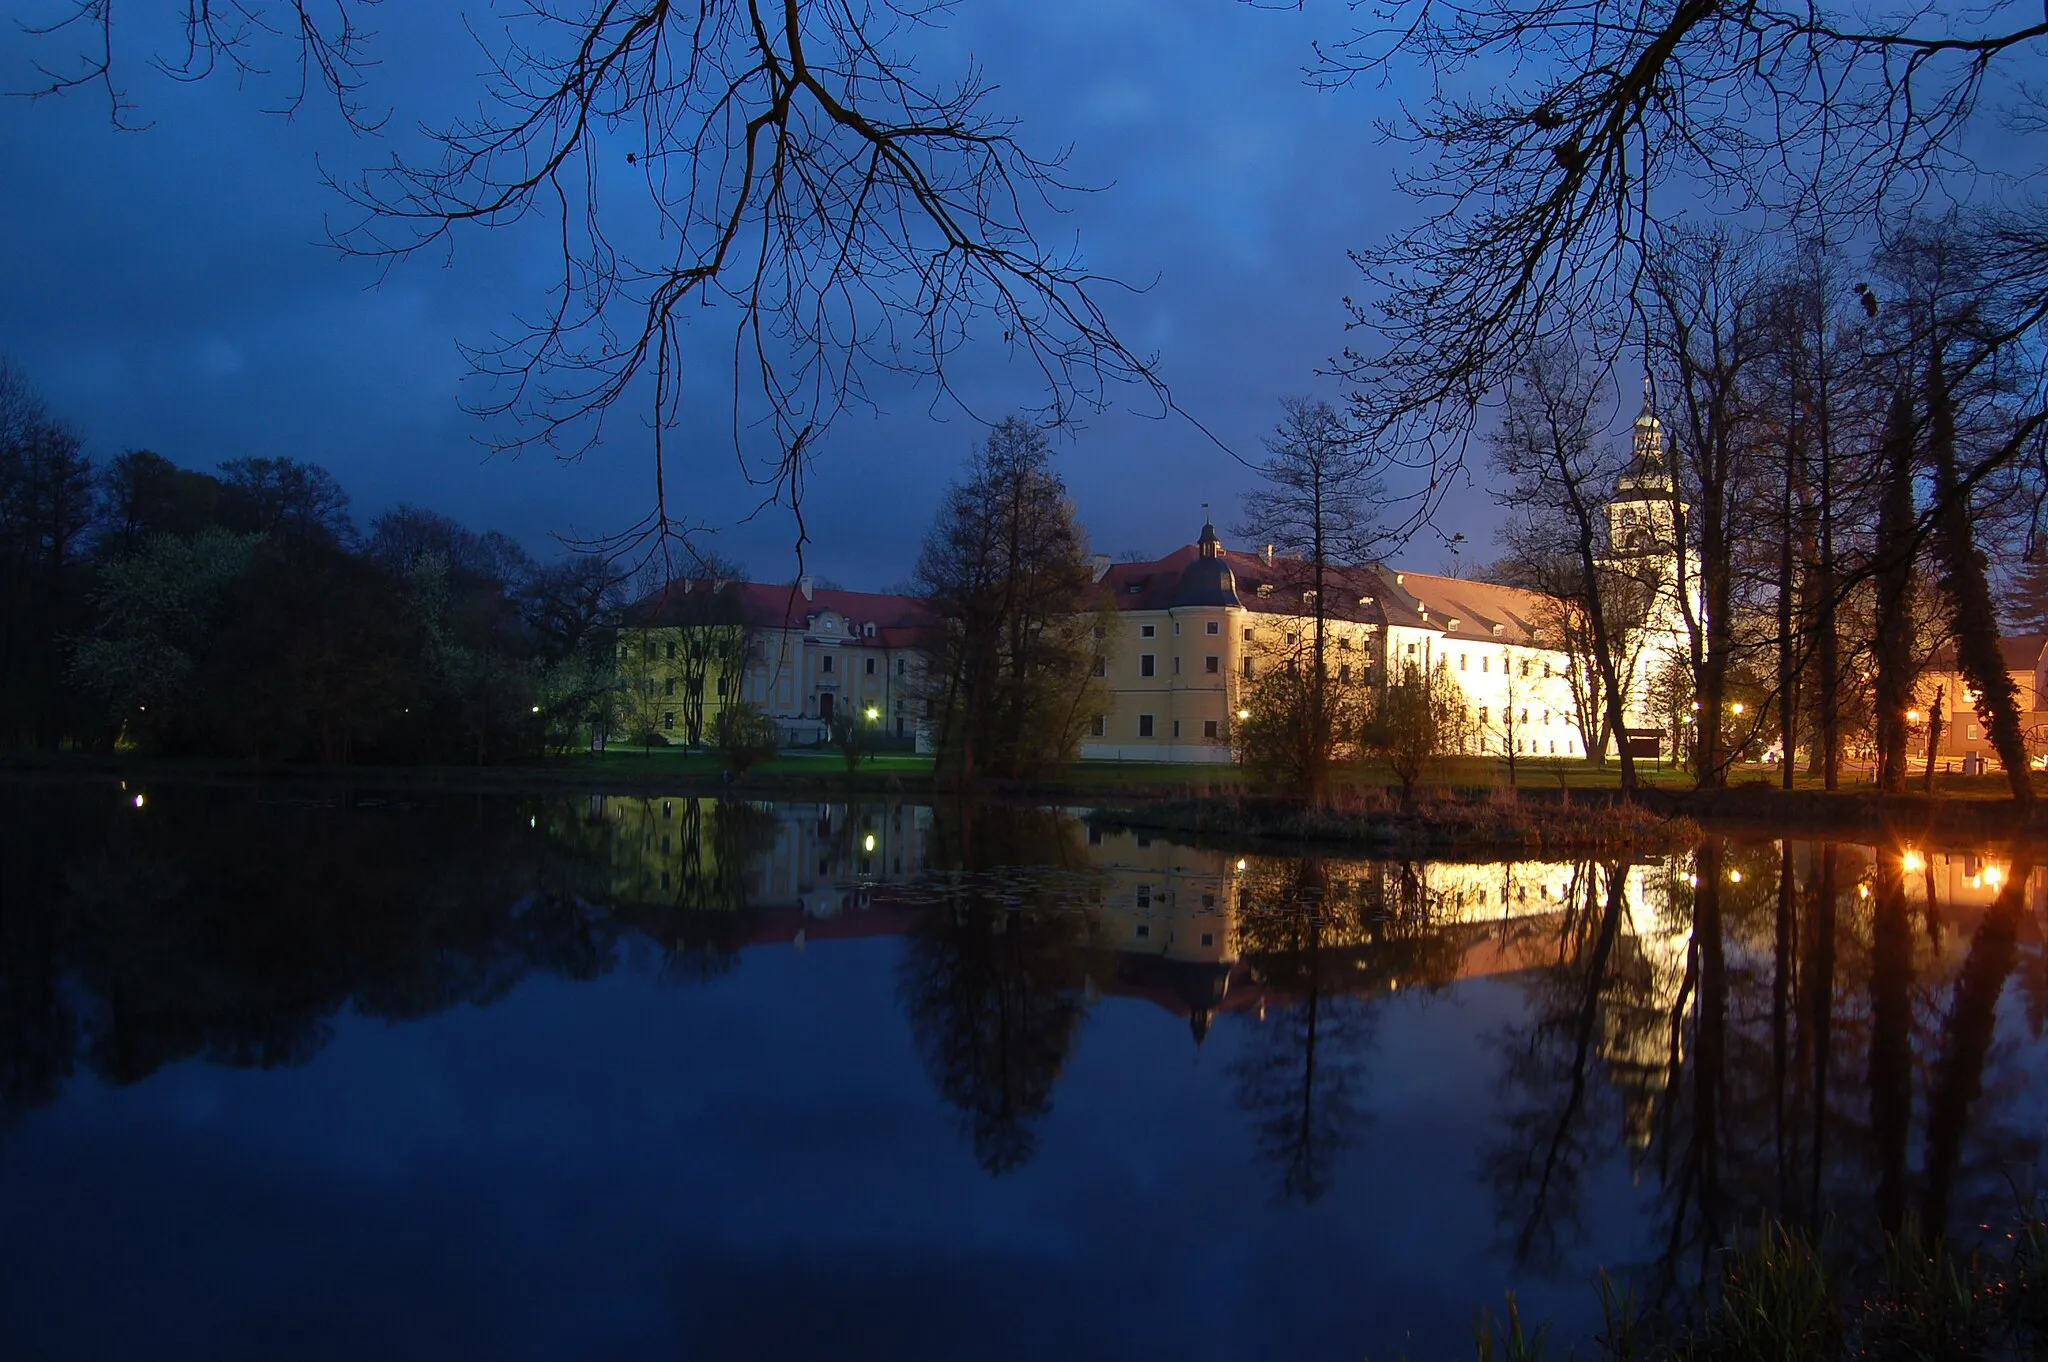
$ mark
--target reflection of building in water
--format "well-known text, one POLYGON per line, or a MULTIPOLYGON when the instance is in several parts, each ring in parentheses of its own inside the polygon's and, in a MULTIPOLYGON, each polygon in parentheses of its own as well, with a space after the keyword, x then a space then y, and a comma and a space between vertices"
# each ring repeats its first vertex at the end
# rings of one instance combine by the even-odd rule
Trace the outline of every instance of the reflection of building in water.
MULTIPOLYGON (((1247 1011, 1260 1016, 1267 1005, 1286 1000, 1260 964, 1277 947, 1262 930, 1275 909, 1312 915, 1314 949, 1348 966, 1346 991, 1440 985, 1458 979, 1508 974, 1554 964, 1561 914, 1585 895, 1584 868, 1567 862, 1405 862, 1328 858, 1316 861, 1312 885, 1300 883, 1301 859, 1232 854, 1180 845, 1142 832, 1090 829, 1089 854, 1102 879, 1094 893, 1091 945, 1113 958, 1102 991, 1141 995, 1189 1020, 1198 1040, 1218 1012, 1247 1011)), ((1630 902, 1644 904, 1643 866, 1631 869, 1630 902)), ((1660 934, 1658 943, 1638 948, 1661 958, 1671 952, 1660 934)))
POLYGON ((683 796, 592 796, 586 821, 607 831, 614 899, 621 904, 698 909, 785 908, 808 918, 828 918, 869 901, 877 887, 911 882, 923 875, 932 820, 929 807, 903 804, 814 803, 769 805, 683 796))

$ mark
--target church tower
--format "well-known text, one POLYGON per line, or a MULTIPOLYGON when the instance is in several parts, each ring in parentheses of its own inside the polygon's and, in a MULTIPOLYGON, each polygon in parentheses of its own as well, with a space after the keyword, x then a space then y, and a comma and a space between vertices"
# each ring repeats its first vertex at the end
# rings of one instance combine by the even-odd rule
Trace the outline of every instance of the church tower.
POLYGON ((1676 488, 1661 426, 1654 412, 1654 393, 1651 377, 1644 376, 1644 404, 1632 431, 1633 457, 1617 481, 1614 495, 1607 506, 1610 555, 1617 564, 1641 563, 1646 559, 1675 559, 1679 547, 1675 521, 1676 488))
POLYGON ((1634 683, 1625 703, 1630 727, 1661 729, 1661 717, 1650 713, 1647 693, 1652 679, 1667 667, 1684 666, 1690 654, 1687 618, 1698 619, 1700 598, 1697 567, 1685 549, 1676 469, 1656 412, 1652 379, 1645 374, 1643 408, 1633 423, 1631 460, 1617 480, 1606 510, 1608 534, 1607 568, 1644 584, 1652 592, 1634 670, 1634 683))

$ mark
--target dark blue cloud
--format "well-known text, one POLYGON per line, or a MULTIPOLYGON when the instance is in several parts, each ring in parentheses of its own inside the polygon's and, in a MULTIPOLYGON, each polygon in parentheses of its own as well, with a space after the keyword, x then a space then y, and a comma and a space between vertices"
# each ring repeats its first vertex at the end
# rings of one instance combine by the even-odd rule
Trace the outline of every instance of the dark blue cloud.
MULTIPOLYGON (((395 112, 386 140, 354 136, 319 103, 288 119, 263 114, 281 97, 277 79, 180 84, 153 74, 139 60, 165 34, 128 29, 128 88, 151 129, 119 133, 91 93, 0 108, 0 152, 14 192, 0 197, 0 231, 13 265, 0 276, 0 344, 103 454, 145 445, 198 468, 238 455, 287 453, 329 465, 352 491, 362 519, 399 500, 427 503, 545 548, 549 533, 597 534, 629 523, 649 505, 648 435, 637 411, 618 412, 599 450, 569 466, 539 454, 487 459, 460 401, 468 387, 456 342, 485 340, 540 304, 553 261, 543 223, 463 237, 450 256, 414 259, 384 276, 324 244, 341 203, 320 184, 320 167, 342 174, 414 145, 412 127, 460 112, 484 63, 453 14, 382 10, 368 103, 395 112)), ((983 65, 1028 145, 1047 151, 1071 145, 1074 178, 1106 187, 1045 222, 1049 234, 1072 233, 1092 266, 1145 289, 1106 294, 1114 322, 1135 350, 1152 353, 1185 410, 1238 454, 1254 457, 1285 393, 1337 393, 1316 371, 1347 344, 1341 299, 1357 282, 1344 250, 1379 237, 1407 213, 1370 125, 1392 107, 1387 91, 1314 92, 1299 79, 1312 37, 1342 28, 1349 12, 1332 4, 1279 13, 1237 4, 1074 3, 967 7, 920 41, 926 70, 955 70, 970 55, 983 65)), ((944 484, 978 434, 969 414, 910 384, 878 389, 879 413, 854 412, 831 431, 808 484, 813 570, 877 586, 906 576, 944 484)), ((1207 501, 1227 526, 1253 476, 1199 429, 1134 391, 1059 442, 1060 461, 1097 548, 1158 551, 1191 538, 1207 501)), ((785 513, 737 524, 761 495, 737 474, 723 401, 731 321, 712 309, 702 336, 702 418, 672 435, 671 495, 688 518, 725 526, 718 543, 764 577, 789 572, 794 531, 785 513)), ((1002 414, 1039 396, 1027 368, 988 343, 961 357, 958 384, 975 413, 1002 414)), ((0 80, 22 89, 33 40, 11 28, 0 36, 0 80)), ((1451 519, 1483 540, 1493 512, 1476 495, 1451 519)))

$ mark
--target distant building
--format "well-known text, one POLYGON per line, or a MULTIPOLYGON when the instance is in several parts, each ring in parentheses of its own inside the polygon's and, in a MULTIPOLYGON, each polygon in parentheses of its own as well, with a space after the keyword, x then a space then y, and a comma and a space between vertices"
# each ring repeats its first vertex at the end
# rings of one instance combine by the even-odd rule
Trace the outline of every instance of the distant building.
POLYGON ((894 742, 928 751, 924 694, 926 610, 921 601, 905 596, 818 587, 807 576, 792 584, 677 581, 639 605, 619 640, 627 739, 650 733, 662 742, 681 744, 710 733, 716 714, 733 700, 751 701, 772 719, 785 746, 826 741, 835 717, 853 716, 894 742))
MULTIPOLYGON (((677 582, 645 604, 621 643, 632 732, 678 743, 696 741, 729 698, 744 698, 764 708, 788 745, 824 740, 835 715, 871 716, 885 735, 929 750, 925 675, 930 619, 922 602, 910 597, 814 588, 807 577, 794 585, 677 582), (737 683, 733 679, 734 625, 747 636, 737 683)), ((1100 639, 1106 700, 1083 738, 1084 758, 1226 763, 1236 758, 1236 730, 1252 688, 1272 667, 1301 664, 1314 615, 1314 589, 1305 564, 1274 552, 1226 550, 1213 525, 1204 524, 1196 541, 1155 560, 1115 564, 1096 557, 1097 601, 1113 610, 1113 636, 1100 639)), ((1587 750, 1572 687, 1573 656, 1560 639, 1558 599, 1512 586, 1368 565, 1325 568, 1325 664, 1339 684, 1383 684, 1405 666, 1447 669, 1464 691, 1475 753, 1582 758, 1587 750)), ((1629 727, 1657 733, 1666 725, 1649 700, 1652 679, 1669 658, 1685 654, 1685 600, 1697 599, 1694 575, 1677 555, 1677 494, 1648 395, 1635 425, 1633 457, 1606 507, 1610 568, 1652 584, 1650 622, 1628 678, 1625 706, 1629 727)))
MULTIPOLYGON (((1938 710, 1943 727, 1935 758, 1960 770, 1973 758, 1992 770, 1999 762, 1986 725, 1977 712, 1977 692, 1959 672, 1953 645, 1936 651, 1914 686, 1914 708, 1909 712, 1908 765, 1921 765, 1927 754, 1927 723, 1938 710)), ((2016 703, 2029 756, 2037 760, 2048 754, 2048 663, 2048 635, 2022 634, 2001 637, 2000 648, 2016 693, 2016 703)))

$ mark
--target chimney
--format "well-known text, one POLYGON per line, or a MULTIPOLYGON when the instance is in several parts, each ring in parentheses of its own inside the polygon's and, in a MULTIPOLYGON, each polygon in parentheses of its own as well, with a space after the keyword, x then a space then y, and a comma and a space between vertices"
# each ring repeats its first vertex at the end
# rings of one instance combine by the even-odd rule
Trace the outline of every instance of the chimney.
POLYGON ((807 602, 812 600, 814 587, 813 579, 808 573, 799 577, 797 584, 799 591, 807 602))
POLYGON ((1109 554, 1097 553, 1092 556, 1092 581, 1100 582, 1111 567, 1112 560, 1109 554))
POLYGON ((1264 562, 1269 566, 1273 563, 1274 559, 1275 546, 1270 543, 1264 545, 1261 551, 1261 555, 1264 562))

